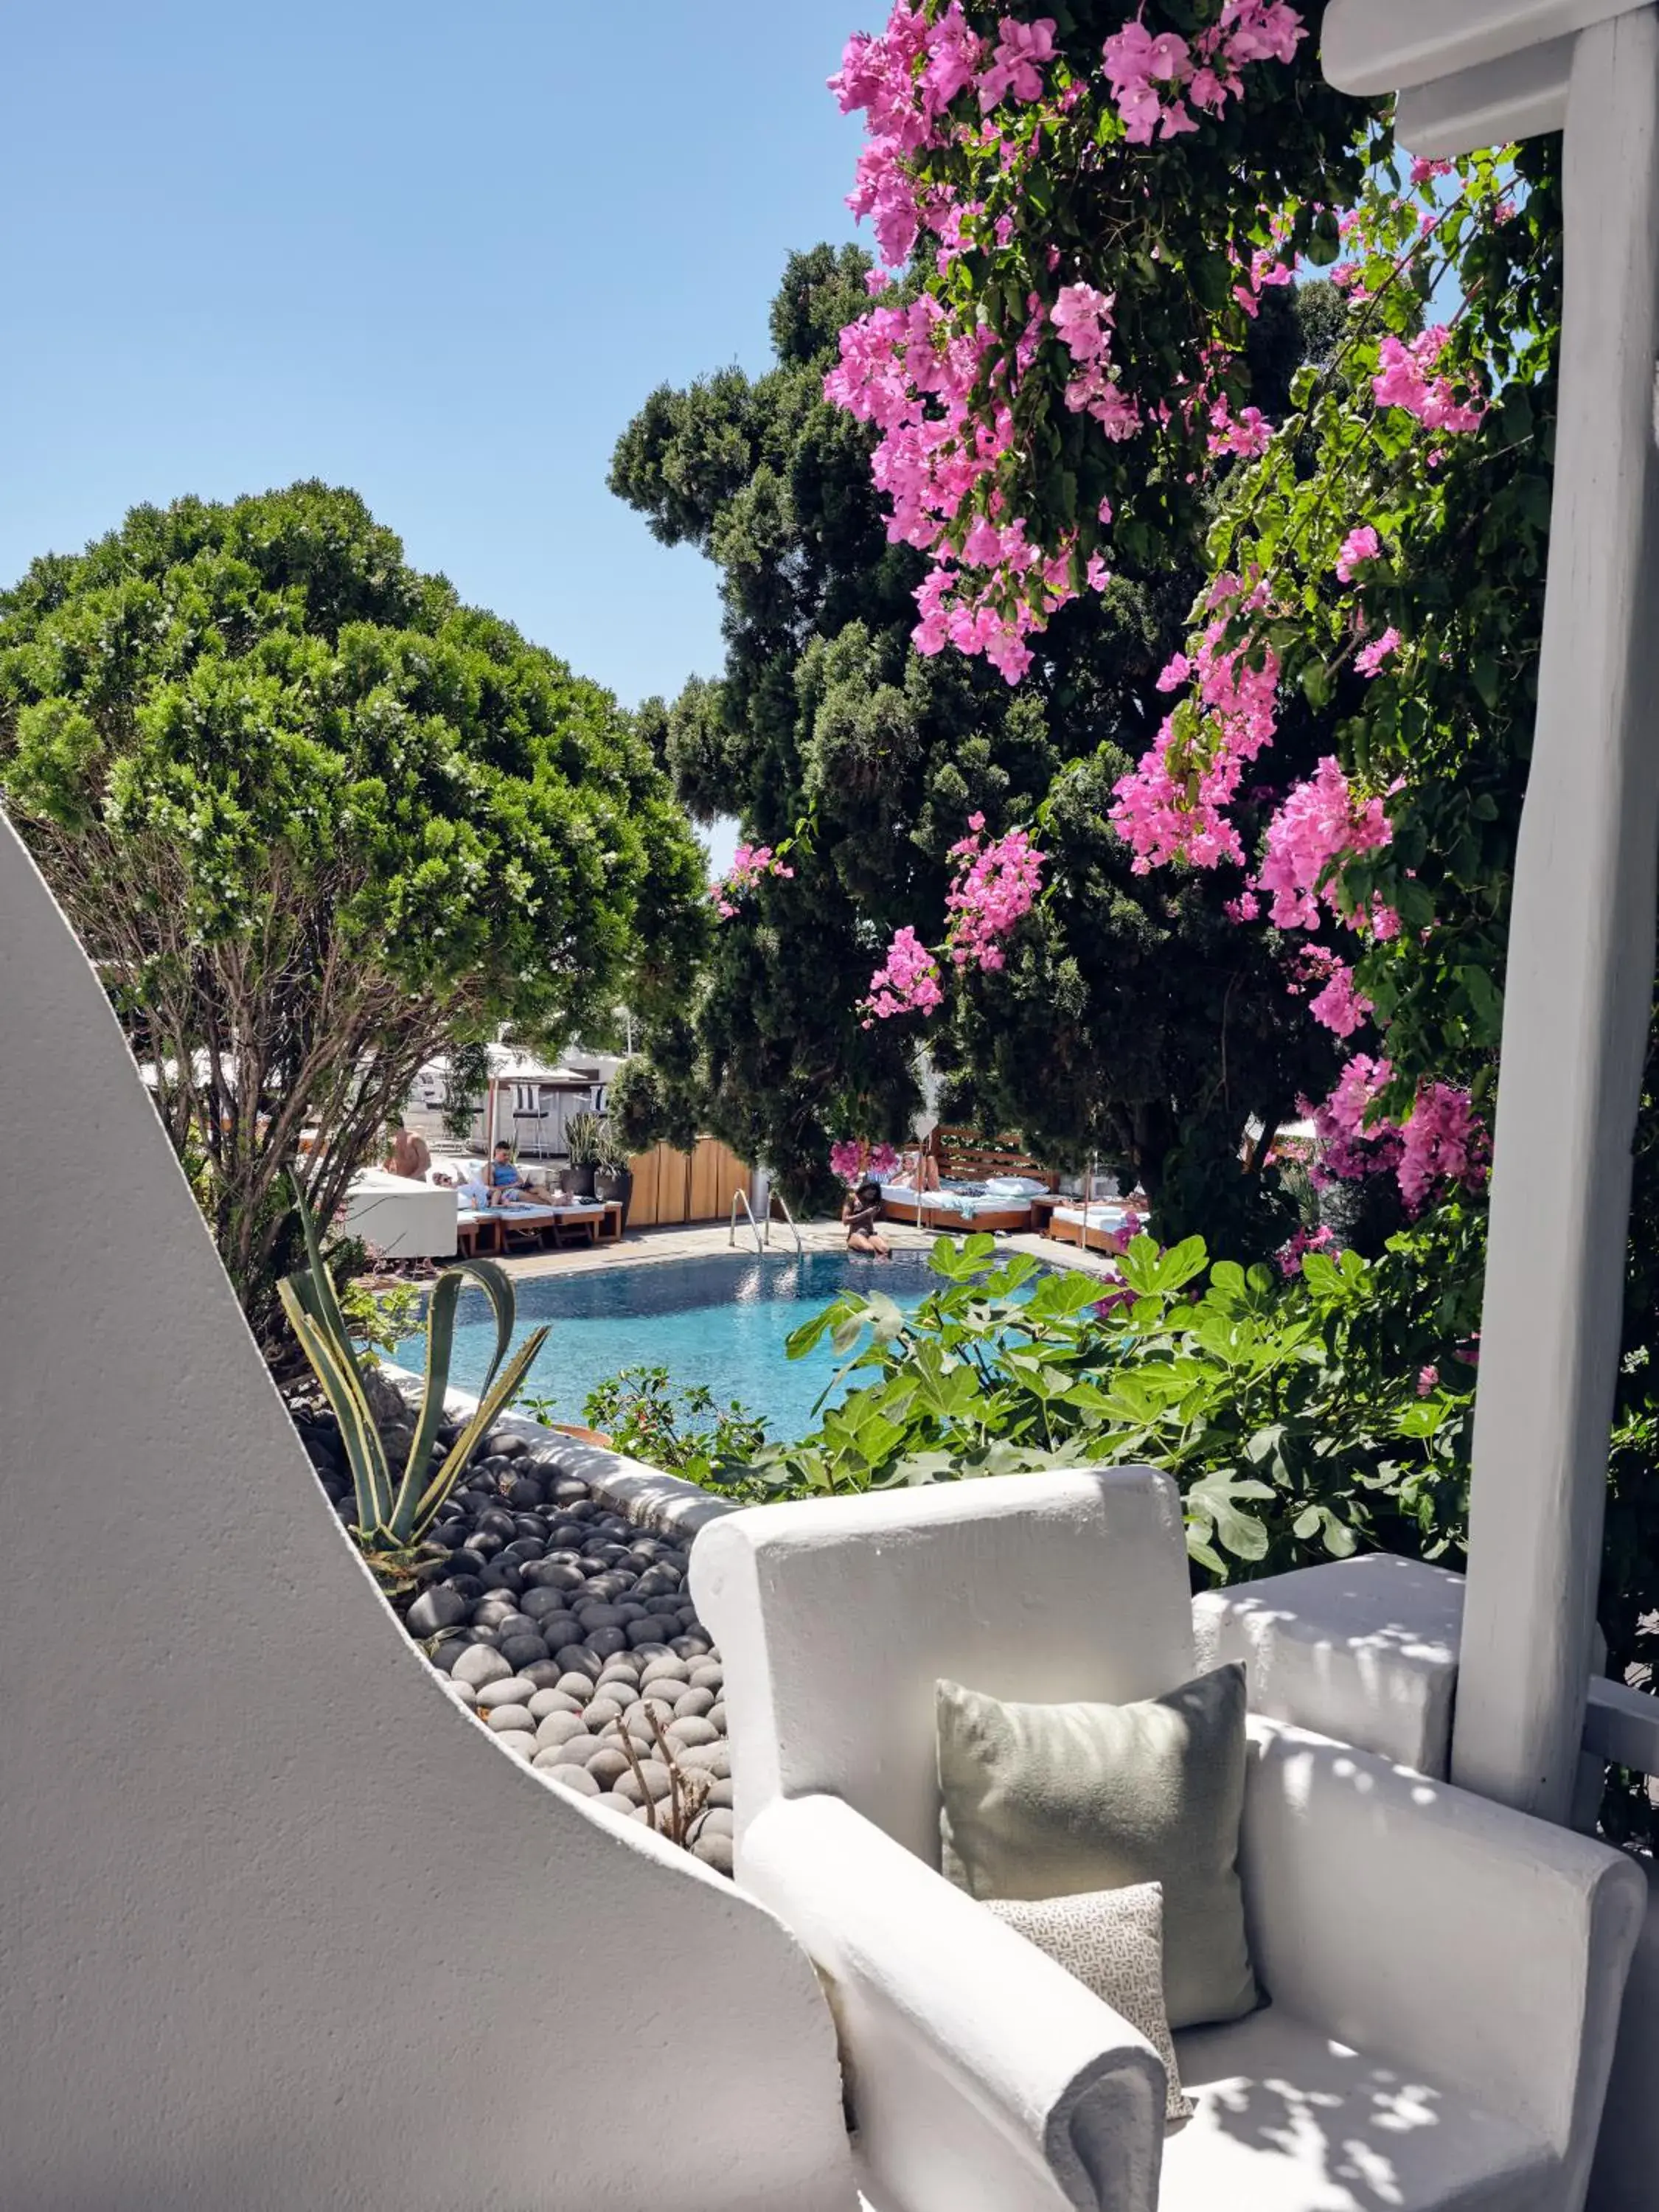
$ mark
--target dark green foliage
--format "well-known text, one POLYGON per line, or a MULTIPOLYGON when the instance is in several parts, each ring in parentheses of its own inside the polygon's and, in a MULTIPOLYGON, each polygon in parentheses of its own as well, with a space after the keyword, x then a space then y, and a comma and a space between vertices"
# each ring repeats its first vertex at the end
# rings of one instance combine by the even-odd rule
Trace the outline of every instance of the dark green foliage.
POLYGON ((684 1003, 707 925, 700 853, 647 746, 611 698, 491 615, 460 605, 447 580, 408 568, 398 542, 351 493, 307 483, 223 506, 186 499, 165 510, 142 507, 82 556, 44 558, 0 602, 0 793, 97 967, 137 1054, 156 1063, 157 1102, 254 1326, 274 1342, 274 1279, 293 1256, 294 1217, 283 1184, 304 1128, 316 1132, 302 1168, 313 1206, 327 1221, 422 1063, 454 1036, 478 1038, 506 1022, 568 1034, 626 1000, 647 1019, 684 1003))
MULTIPOLYGON (((1123 579, 1054 622, 1039 666, 1017 693, 984 665, 952 653, 924 660, 909 647, 921 556, 888 541, 863 428, 821 398, 840 328, 866 307, 863 254, 823 246, 790 258, 772 314, 777 367, 753 382, 734 370, 652 398, 618 443, 610 481, 665 544, 694 543, 720 567, 728 658, 720 681, 694 680, 651 727, 681 797, 694 813, 738 812, 753 840, 776 847, 799 830, 792 880, 763 879, 720 930, 691 1042, 710 1124, 746 1158, 767 1157, 792 1199, 827 1200, 831 1136, 902 1137, 919 1103, 915 1052, 924 1038, 958 1116, 1019 1129, 1059 1165, 1080 1166, 1092 1152, 1143 1179, 1168 1235, 1202 1224, 1223 1248, 1260 1255, 1286 1233, 1287 1209, 1237 1158, 1247 1118, 1291 1118, 1298 1093, 1328 1088, 1331 1054, 1283 985, 1273 939, 1227 922, 1216 882, 1199 875, 1138 880, 1105 820, 1113 781, 1146 746, 1164 711, 1155 678, 1180 639, 1197 568, 1123 579), (863 1025, 857 1008, 895 927, 938 933, 950 878, 948 852, 978 810, 995 830, 1039 817, 1054 894, 1018 936, 1003 975, 975 978, 950 1016, 863 1025)), ((1258 340, 1263 389, 1282 386, 1305 350, 1296 306, 1273 299, 1258 340)))
POLYGON ((489 1076, 489 1054, 486 1041, 449 1041, 441 1118, 446 1134, 464 1144, 470 1139, 478 1102, 486 1097, 489 1076))
POLYGON ((608 1087, 608 1112, 611 1127, 617 1132, 629 1158, 666 1142, 683 1151, 690 1149, 698 1133, 696 1103, 686 1085, 665 1075, 656 1062, 642 1055, 636 1055, 623 1063, 608 1087))

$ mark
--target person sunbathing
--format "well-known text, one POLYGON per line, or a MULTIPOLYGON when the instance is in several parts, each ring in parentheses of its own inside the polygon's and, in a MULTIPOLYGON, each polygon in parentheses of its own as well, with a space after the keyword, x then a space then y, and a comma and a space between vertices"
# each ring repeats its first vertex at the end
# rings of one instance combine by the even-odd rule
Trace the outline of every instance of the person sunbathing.
POLYGON ((876 1230, 883 1200, 879 1183, 867 1179, 854 1191, 849 1192, 842 1209, 842 1219, 846 1227, 848 1249, 882 1258, 890 1256, 890 1248, 876 1230))
POLYGON ((929 1133, 918 1147, 908 1179, 911 1188, 923 1194, 939 1191, 940 1187, 940 1173, 935 1146, 935 1133, 929 1133))

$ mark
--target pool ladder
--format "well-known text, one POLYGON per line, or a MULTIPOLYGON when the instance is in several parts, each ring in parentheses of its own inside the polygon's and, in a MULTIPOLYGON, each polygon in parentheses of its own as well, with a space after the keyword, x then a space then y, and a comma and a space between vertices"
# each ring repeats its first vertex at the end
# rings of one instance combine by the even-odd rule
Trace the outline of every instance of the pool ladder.
POLYGON ((787 1203, 780 1193, 773 1191, 769 1194, 769 1212, 763 1231, 753 1214, 747 1194, 740 1188, 734 1191, 730 1214, 728 1244, 734 1247, 739 1206, 755 1236, 757 1251, 763 1252, 769 1248, 769 1234, 774 1218, 773 1207, 780 1209, 793 1238, 798 1253, 804 1253, 804 1243, 787 1203))

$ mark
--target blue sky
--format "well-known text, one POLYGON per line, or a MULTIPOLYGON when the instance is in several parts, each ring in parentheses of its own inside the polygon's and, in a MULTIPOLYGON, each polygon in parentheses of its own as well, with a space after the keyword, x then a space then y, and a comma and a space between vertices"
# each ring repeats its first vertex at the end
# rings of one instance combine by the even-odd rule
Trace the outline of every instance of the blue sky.
POLYGON ((141 501, 228 496, 312 475, 356 486, 419 566, 434 568, 631 702, 720 665, 714 574, 694 551, 662 550, 604 485, 612 443, 649 389, 736 362, 765 364, 767 303, 789 249, 854 234, 843 204, 859 142, 823 88, 861 0, 636 0, 626 9, 559 0, 496 0, 471 9, 428 0, 289 0, 273 10, 210 0, 61 0, 6 11, 0 69, 9 94, 0 157, 10 326, 0 357, 0 581, 10 583, 37 552, 77 548, 141 501))

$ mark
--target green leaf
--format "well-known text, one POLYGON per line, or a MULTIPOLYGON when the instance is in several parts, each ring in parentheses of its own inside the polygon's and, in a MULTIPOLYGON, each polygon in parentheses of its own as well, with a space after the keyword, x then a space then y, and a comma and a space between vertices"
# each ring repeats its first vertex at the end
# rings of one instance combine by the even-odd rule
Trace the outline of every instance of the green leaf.
POLYGON ((298 1176, 290 1170, 289 1178, 302 1229, 314 1295, 313 1310, 320 1327, 333 1339, 339 1352, 355 1370, 358 1363, 323 1252, 317 1226, 298 1176))
POLYGON ((1188 1237, 1164 1253, 1158 1261, 1155 1273, 1153 1287, 1168 1293, 1177 1291, 1203 1272, 1207 1263, 1207 1252, 1204 1238, 1195 1235, 1188 1237))
POLYGON ((874 1292, 866 1298, 864 1322, 878 1340, 888 1341, 903 1335, 907 1328, 906 1316, 894 1300, 884 1293, 874 1292))
POLYGON ((1107 1286, 1099 1279, 1078 1270, 1066 1269, 1044 1274, 1019 1312, 1026 1324, 1067 1321, 1097 1304, 1107 1286))
POLYGON ((810 1354, 842 1317, 862 1303, 843 1296, 788 1334, 785 1340, 786 1355, 792 1359, 799 1359, 810 1354))

